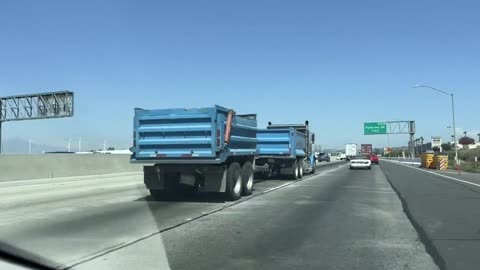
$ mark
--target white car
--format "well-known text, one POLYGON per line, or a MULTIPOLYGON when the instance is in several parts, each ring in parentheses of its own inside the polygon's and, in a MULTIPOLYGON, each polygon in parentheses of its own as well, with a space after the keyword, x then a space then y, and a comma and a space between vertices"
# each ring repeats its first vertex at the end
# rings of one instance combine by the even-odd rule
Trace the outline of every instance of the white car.
POLYGON ((369 156, 367 155, 360 155, 353 157, 350 161, 350 169, 366 169, 370 170, 371 168, 371 161, 369 156))
POLYGON ((337 160, 345 160, 347 158, 346 154, 341 154, 337 156, 337 160))

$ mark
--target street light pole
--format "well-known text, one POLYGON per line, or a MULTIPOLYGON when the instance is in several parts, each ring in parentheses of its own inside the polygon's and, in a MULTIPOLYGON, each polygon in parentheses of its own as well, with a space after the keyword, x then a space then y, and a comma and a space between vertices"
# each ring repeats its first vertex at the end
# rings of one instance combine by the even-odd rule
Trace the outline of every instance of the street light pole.
POLYGON ((428 88, 436 91, 442 93, 451 97, 452 117, 453 135, 455 151, 455 158, 456 166, 460 173, 457 144, 456 135, 455 115, 454 100, 454 94, 426 85, 417 85, 413 87, 416 88, 428 88))
POLYGON ((456 135, 456 130, 455 117, 454 100, 454 95, 452 92, 451 95, 452 114, 453 130, 453 134, 455 153, 455 160, 457 168, 459 171, 460 172, 458 156, 457 142, 456 135))

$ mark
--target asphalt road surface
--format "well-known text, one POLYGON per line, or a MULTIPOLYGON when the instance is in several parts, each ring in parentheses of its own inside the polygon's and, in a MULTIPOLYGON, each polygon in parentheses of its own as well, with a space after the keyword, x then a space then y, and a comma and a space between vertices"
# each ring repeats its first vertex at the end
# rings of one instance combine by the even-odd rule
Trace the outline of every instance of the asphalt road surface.
POLYGON ((370 170, 350 170, 345 162, 332 163, 321 166, 316 175, 305 177, 300 181, 273 179, 256 183, 254 195, 235 202, 226 202, 216 195, 201 195, 178 201, 152 201, 143 185, 141 174, 127 173, 91 177, 5 182, 0 183, 0 239, 54 261, 57 268, 72 267, 76 269, 363 269, 438 269, 432 258, 426 251, 414 227, 403 211, 402 204, 379 167, 375 166, 370 170))
POLYGON ((434 170, 421 169, 407 165, 384 161, 381 165, 387 177, 404 202, 406 210, 412 221, 418 229, 422 240, 440 267, 444 269, 468 270, 473 269, 480 269, 480 174, 463 173, 459 175, 453 171, 442 172, 434 170))

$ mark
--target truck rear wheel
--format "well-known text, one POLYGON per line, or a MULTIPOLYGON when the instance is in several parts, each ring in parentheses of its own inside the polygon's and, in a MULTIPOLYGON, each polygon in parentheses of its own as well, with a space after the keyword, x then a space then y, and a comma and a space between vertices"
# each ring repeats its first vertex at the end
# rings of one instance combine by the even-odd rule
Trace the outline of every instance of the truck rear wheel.
POLYGON ((295 160, 294 162, 293 160, 292 169, 292 173, 291 177, 293 180, 297 180, 299 177, 299 169, 297 160, 295 160))
POLYGON ((231 164, 230 164, 227 171, 226 188, 226 198, 229 200, 233 201, 237 200, 241 197, 242 187, 242 170, 240 164, 236 162, 235 162, 231 164))
POLYGON ((298 163, 299 171, 299 178, 303 178, 304 173, 303 170, 303 161, 299 161, 298 163))
POLYGON ((253 187, 254 171, 251 162, 245 162, 242 168, 242 195, 246 196, 251 195, 253 191, 253 187))

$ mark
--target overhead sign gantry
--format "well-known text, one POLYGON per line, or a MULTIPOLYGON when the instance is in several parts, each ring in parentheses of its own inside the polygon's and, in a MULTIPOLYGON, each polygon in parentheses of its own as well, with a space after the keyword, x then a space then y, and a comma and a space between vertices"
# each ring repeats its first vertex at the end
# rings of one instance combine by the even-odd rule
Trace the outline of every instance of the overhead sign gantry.
POLYGON ((414 158, 414 143, 413 145, 415 130, 415 121, 387 121, 385 122, 370 122, 364 123, 364 135, 375 135, 398 134, 410 134, 410 149, 412 158, 414 158))
POLYGON ((0 154, 2 150, 2 143, 1 139, 3 122, 12 121, 43 119, 55 118, 72 117, 74 113, 74 93, 70 91, 56 91, 58 92, 53 92, 33 94, 0 97, 0 154))

